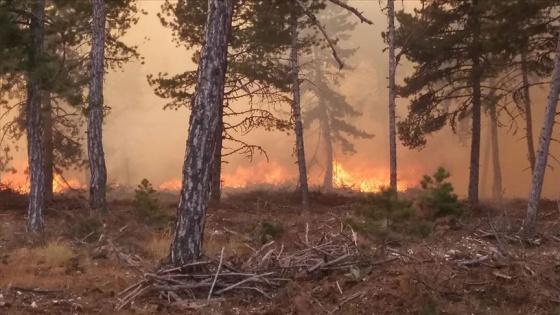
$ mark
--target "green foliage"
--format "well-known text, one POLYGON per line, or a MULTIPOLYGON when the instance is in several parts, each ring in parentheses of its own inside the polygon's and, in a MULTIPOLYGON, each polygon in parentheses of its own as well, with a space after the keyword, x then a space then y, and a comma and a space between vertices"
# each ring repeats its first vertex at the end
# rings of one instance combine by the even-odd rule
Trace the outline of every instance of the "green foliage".
POLYGON ((100 237, 103 224, 98 218, 90 216, 78 216, 73 224, 72 224, 70 232, 73 237, 86 242, 89 241, 94 240, 100 237))
POLYGON ((135 191, 135 196, 133 202, 134 210, 138 219, 143 222, 152 225, 160 227, 165 227, 168 223, 170 219, 169 215, 166 213, 164 208, 158 200, 158 193, 147 179, 143 179, 135 191))
POLYGON ((379 192, 368 195, 363 205, 357 207, 354 216, 347 218, 346 222, 360 232, 382 238, 386 237, 394 230, 401 230, 407 226, 409 221, 416 216, 411 201, 398 196, 397 191, 391 188, 384 188, 379 192))
POLYGON ((261 244, 265 244, 280 237, 284 232, 284 228, 281 222, 275 223, 277 222, 271 222, 264 220, 261 224, 256 227, 251 234, 253 239, 257 242, 261 244))
POLYGON ((424 192, 422 199, 423 206, 430 210, 430 217, 433 219, 444 216, 453 215, 457 215, 461 213, 462 207, 451 183, 446 181, 451 175, 449 172, 442 167, 441 167, 431 176, 425 175, 421 181, 420 184, 424 192))

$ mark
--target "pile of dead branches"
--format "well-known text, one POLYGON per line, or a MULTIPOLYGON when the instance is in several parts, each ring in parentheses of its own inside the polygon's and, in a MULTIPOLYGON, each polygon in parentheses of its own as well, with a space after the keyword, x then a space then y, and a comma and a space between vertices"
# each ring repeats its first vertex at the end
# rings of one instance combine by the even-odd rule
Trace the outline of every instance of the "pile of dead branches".
POLYGON ((213 297, 218 297, 232 291, 241 292, 256 292, 270 299, 275 290, 299 275, 318 274, 324 276, 335 270, 372 266, 395 260, 398 258, 375 259, 371 254, 364 253, 359 249, 355 233, 347 235, 342 232, 333 234, 324 233, 320 239, 313 241, 308 238, 308 226, 304 238, 297 236, 299 240, 292 240, 297 249, 289 254, 283 245, 272 241, 255 250, 250 258, 243 262, 235 265, 225 261, 223 248, 219 259, 208 257, 203 261, 192 263, 181 267, 163 268, 152 273, 146 273, 142 280, 131 286, 119 294, 118 310, 129 304, 136 298, 149 292, 156 292, 160 297, 172 303, 182 304, 188 301, 204 298, 209 300, 213 297))

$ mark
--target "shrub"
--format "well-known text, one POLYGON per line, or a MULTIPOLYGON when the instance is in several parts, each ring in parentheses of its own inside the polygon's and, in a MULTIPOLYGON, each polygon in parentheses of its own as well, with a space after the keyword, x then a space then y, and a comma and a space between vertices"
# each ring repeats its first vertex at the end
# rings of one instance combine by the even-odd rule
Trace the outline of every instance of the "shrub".
POLYGON ((89 241, 94 240, 100 237, 101 233, 101 229, 103 224, 98 218, 87 216, 78 216, 72 226, 71 231, 72 236, 76 238, 85 242, 89 241))
POLYGON ((261 222, 261 224, 254 229, 252 234, 255 241, 261 244, 265 244, 272 240, 276 239, 281 236, 284 232, 284 226, 280 223, 270 222, 265 220, 261 222))
POLYGON ((368 195, 365 202, 357 208, 353 216, 349 217, 346 222, 357 230, 365 234, 369 234, 381 238, 387 237, 393 229, 400 229, 408 221, 415 216, 415 213, 410 200, 399 197, 396 190, 389 188, 384 188, 379 192, 368 195))
POLYGON ((135 191, 135 196, 133 201, 133 205, 137 218, 141 221, 145 223, 157 226, 164 227, 168 224, 170 218, 161 204, 158 199, 158 193, 147 179, 143 179, 135 191))
POLYGON ((442 167, 441 167, 431 176, 425 175, 421 181, 420 184, 424 192, 422 199, 422 205, 430 211, 430 219, 434 219, 440 217, 460 214, 462 208, 457 196, 454 192, 454 189, 451 183, 446 181, 451 175, 449 172, 442 167))

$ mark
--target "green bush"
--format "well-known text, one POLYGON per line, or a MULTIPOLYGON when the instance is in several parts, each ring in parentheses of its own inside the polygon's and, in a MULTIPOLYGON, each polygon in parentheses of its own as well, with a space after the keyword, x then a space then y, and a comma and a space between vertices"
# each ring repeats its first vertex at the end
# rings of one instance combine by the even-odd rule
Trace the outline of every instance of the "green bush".
POLYGON ((78 216, 75 221, 72 225, 70 233, 74 237, 85 242, 88 242, 99 238, 101 234, 101 229, 103 224, 98 218, 91 216, 78 216))
POLYGON ((265 220, 253 230, 252 235, 255 241, 261 244, 265 244, 280 237, 284 232, 284 226, 280 223, 270 222, 265 220))
POLYGON ((440 217, 460 214, 462 208, 457 196, 454 192, 454 188, 450 182, 446 181, 451 175, 449 172, 442 167, 441 167, 431 176, 425 175, 421 181, 420 184, 424 192, 422 199, 422 205, 430 211, 430 219, 434 219, 440 217))
POLYGON ((348 218, 346 222, 355 229, 365 234, 372 235, 379 238, 384 238, 388 236, 392 230, 400 230, 411 219, 415 217, 415 212, 412 206, 412 201, 400 197, 395 189, 388 188, 384 188, 379 192, 368 195, 364 203, 356 208, 354 215, 348 218))
POLYGON ((137 218, 141 221, 148 224, 163 227, 167 225, 170 219, 169 215, 166 213, 164 208, 158 200, 158 193, 147 179, 143 179, 135 191, 135 196, 133 201, 133 205, 137 218))

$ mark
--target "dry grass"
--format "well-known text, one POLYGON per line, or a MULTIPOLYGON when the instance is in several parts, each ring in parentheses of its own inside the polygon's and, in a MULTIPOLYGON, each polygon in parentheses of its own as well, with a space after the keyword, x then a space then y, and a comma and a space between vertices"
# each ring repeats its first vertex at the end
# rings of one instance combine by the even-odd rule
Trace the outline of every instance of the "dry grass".
POLYGON ((147 258, 152 259, 161 259, 167 256, 169 252, 172 236, 169 231, 164 231, 164 232, 156 234, 141 244, 141 246, 147 258))
POLYGON ((230 254, 234 254, 238 256, 242 256, 248 253, 250 253, 253 251, 245 244, 249 243, 247 238, 245 238, 241 235, 233 235, 227 232, 221 231, 208 231, 208 233, 205 233, 204 246, 204 252, 209 255, 213 256, 218 255, 224 247, 226 253, 230 254))
POLYGON ((21 286, 35 286, 58 287, 66 285, 67 280, 65 276, 65 266, 77 255, 67 244, 57 241, 50 241, 44 247, 32 248, 21 248, 16 250, 9 254, 8 263, 3 266, 0 270, 0 286, 20 285, 21 286))

